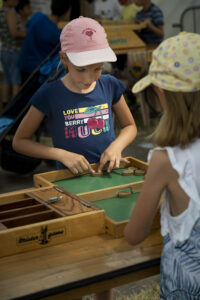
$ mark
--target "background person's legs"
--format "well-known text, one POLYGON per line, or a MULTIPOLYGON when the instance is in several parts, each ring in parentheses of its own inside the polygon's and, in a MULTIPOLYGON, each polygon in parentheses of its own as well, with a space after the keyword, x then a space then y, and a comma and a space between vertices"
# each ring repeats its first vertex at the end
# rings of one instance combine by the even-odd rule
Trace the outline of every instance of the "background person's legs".
POLYGON ((12 97, 15 97, 17 94, 20 88, 20 85, 16 84, 17 85, 13 85, 12 88, 12 97))
POLYGON ((21 81, 21 77, 20 72, 17 66, 18 58, 18 54, 11 51, 3 50, 1 50, 1 60, 3 71, 3 75, 2 96, 2 103, 3 109, 7 103, 18 93, 20 87, 21 81))
POLYGON ((11 85, 5 82, 3 82, 2 85, 2 100, 1 98, 2 104, 2 108, 4 108, 6 106, 10 99, 11 93, 11 85))

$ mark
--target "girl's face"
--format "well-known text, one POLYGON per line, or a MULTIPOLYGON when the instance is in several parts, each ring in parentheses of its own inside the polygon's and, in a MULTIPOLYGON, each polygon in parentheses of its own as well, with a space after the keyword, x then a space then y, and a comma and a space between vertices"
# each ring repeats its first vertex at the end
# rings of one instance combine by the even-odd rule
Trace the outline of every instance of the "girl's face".
POLYGON ((96 84, 96 82, 100 76, 102 72, 103 63, 99 63, 81 67, 78 67, 72 64, 66 56, 61 55, 62 62, 67 66, 68 72, 68 84, 70 84, 70 87, 73 91, 81 93, 85 93, 89 92, 93 90, 96 84))

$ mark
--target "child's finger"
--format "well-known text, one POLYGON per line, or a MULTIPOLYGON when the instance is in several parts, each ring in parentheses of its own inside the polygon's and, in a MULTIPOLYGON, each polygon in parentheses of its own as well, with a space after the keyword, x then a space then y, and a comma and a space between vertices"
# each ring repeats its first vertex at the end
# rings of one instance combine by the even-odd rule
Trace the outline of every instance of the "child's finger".
POLYGON ((121 160, 119 161, 126 163, 126 164, 130 164, 130 161, 129 160, 125 158, 121 158, 121 160))
POLYGON ((76 175, 80 172, 76 169, 78 168, 73 167, 69 169, 71 170, 71 172, 75 175, 76 175))
POLYGON ((89 164, 88 168, 90 172, 91 173, 95 173, 95 171, 89 164))
POLYGON ((102 172, 102 170, 107 161, 104 162, 103 160, 101 161, 100 162, 100 166, 99 164, 98 172, 102 172))
POLYGON ((115 163, 115 160, 110 160, 109 167, 108 165, 107 172, 110 173, 114 167, 115 163))

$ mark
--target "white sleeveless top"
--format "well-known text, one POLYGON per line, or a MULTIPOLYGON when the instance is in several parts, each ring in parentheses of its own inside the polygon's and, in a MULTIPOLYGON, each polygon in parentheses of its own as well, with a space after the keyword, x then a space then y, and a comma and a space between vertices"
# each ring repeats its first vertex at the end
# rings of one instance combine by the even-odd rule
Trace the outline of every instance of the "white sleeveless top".
POLYGON ((171 240, 176 243, 178 241, 182 242, 188 239, 192 231, 193 227, 197 220, 200 216, 200 139, 197 139, 194 143, 190 144, 186 149, 182 149, 178 146, 172 147, 162 147, 164 148, 157 147, 149 152, 148 161, 149 161, 151 157, 153 152, 157 150, 166 150, 168 154, 172 167, 176 170, 179 175, 178 181, 181 187, 189 197, 189 201, 187 209, 178 216, 173 216, 170 214, 169 203, 169 195, 166 190, 163 193, 163 201, 161 207, 161 234, 164 236, 169 233, 171 240))

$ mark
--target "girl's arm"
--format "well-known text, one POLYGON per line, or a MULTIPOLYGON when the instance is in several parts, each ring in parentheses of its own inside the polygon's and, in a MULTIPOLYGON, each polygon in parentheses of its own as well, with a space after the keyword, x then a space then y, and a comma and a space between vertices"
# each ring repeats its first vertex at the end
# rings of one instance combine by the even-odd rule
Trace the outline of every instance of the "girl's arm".
POLYGON ((102 170, 104 165, 109 161, 109 165, 107 171, 109 172, 114 168, 112 167, 116 167, 118 168, 120 164, 120 161, 122 161, 121 154, 124 149, 133 141, 136 136, 137 132, 137 130, 134 119, 125 100, 123 94, 120 99, 117 103, 113 105, 113 111, 119 123, 121 129, 119 134, 118 136, 109 146, 103 153, 101 156, 100 161, 99 171, 101 171, 102 170))
POLYGON ((146 26, 155 33, 158 37, 163 38, 164 36, 164 34, 163 25, 160 25, 156 26, 152 23, 150 18, 147 19, 143 22, 146 23, 146 26))
POLYGON ((17 38, 24 38, 26 34, 26 32, 17 30, 17 14, 13 11, 15 10, 9 10, 6 15, 6 20, 8 25, 9 31, 12 37, 17 38))
POLYGON ((162 193, 165 187, 167 187, 169 181, 172 174, 172 168, 169 168, 169 160, 167 155, 165 151, 155 151, 152 156, 150 162, 145 180, 141 191, 132 213, 131 217, 128 224, 125 228, 124 235, 127 240, 132 244, 135 245, 143 241, 148 235, 155 215, 158 209, 162 193))
POLYGON ((28 156, 40 158, 42 159, 57 160, 59 161, 67 167, 75 174, 80 173, 89 169, 92 173, 93 171, 88 161, 81 155, 74 153, 66 151, 67 150, 47 146, 34 141, 32 138, 39 127, 41 123, 45 116, 43 113, 33 106, 31 106, 28 112, 25 116, 18 128, 14 137, 13 142, 13 149, 17 152, 21 153, 28 156))

